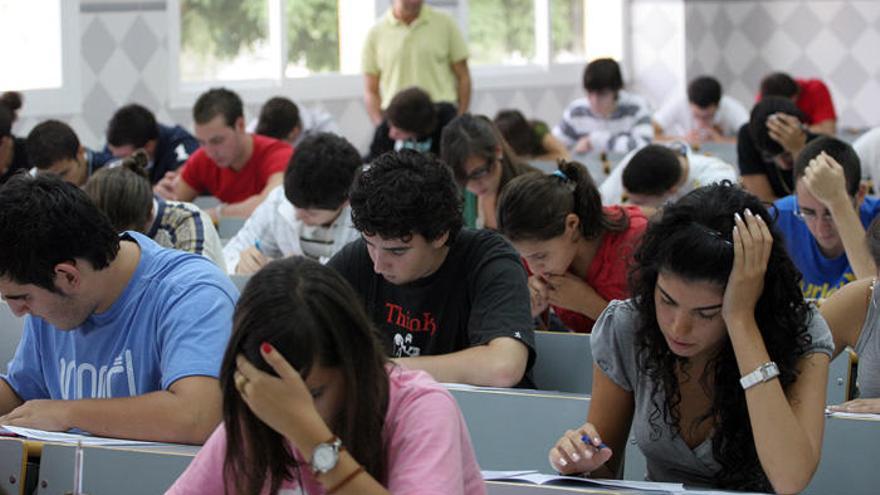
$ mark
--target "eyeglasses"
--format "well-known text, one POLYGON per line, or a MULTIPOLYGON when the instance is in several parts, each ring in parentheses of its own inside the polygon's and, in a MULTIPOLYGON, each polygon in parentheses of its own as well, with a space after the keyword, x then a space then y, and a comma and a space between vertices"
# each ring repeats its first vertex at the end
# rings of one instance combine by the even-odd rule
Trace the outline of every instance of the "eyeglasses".
POLYGON ((489 175, 494 167, 497 160, 496 158, 491 158, 486 160, 485 164, 474 170, 468 174, 464 176, 465 183, 473 181, 479 180, 489 175))

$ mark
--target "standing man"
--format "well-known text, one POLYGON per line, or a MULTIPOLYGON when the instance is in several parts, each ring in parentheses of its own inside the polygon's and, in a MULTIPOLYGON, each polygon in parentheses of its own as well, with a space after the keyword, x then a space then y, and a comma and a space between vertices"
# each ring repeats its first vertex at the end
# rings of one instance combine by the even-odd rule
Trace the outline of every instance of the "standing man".
POLYGON ((468 53, 466 44, 453 19, 423 4, 423 0, 392 0, 392 7, 369 32, 364 46, 362 66, 365 78, 365 102, 368 113, 374 125, 379 125, 383 119, 382 110, 387 107, 392 97, 405 87, 417 86, 428 92, 434 102, 457 102, 459 115, 468 110, 471 92, 471 80, 467 63, 468 53))

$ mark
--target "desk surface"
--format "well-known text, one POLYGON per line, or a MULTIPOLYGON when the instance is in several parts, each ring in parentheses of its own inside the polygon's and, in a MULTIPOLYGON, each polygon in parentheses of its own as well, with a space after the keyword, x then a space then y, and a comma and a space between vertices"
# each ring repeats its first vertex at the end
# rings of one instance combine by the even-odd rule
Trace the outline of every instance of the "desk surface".
POLYGON ((612 494, 627 495, 656 494, 659 492, 649 492, 634 490, 615 489, 605 488, 578 487, 542 486, 522 483, 495 481, 486 481, 487 495, 553 495, 576 494, 601 494, 608 495, 612 494))

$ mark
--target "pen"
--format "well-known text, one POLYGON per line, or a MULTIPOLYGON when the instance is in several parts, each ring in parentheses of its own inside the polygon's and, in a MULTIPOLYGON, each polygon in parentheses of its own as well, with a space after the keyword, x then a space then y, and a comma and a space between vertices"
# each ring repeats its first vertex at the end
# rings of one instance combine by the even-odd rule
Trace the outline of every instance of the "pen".
POLYGON ((261 248, 261 243, 259 239, 256 239, 254 242, 254 247, 261 253, 263 253, 262 246, 261 248))
MULTIPOLYGON (((590 438, 586 435, 581 435, 581 439, 585 444, 593 446, 593 443, 590 438)), ((604 442, 600 442, 600 444, 595 448, 599 449, 608 448, 606 444, 604 442)))

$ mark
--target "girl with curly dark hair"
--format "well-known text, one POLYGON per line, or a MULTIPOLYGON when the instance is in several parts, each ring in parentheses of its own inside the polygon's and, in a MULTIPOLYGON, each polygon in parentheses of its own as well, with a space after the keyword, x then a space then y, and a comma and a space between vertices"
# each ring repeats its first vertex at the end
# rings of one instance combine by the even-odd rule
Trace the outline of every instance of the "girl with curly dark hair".
POLYGON ((631 282, 633 299, 612 302, 596 323, 591 339, 594 361, 593 396, 586 425, 567 431, 549 453, 550 463, 563 474, 584 473, 599 477, 618 476, 631 423, 636 441, 647 459, 648 477, 656 481, 673 481, 713 487, 793 493, 806 488, 819 462, 823 435, 825 394, 829 359, 834 347, 827 325, 817 311, 806 303, 799 288, 799 273, 790 260, 769 215, 758 199, 740 188, 726 183, 697 189, 663 211, 662 216, 649 226, 636 253, 631 282))

